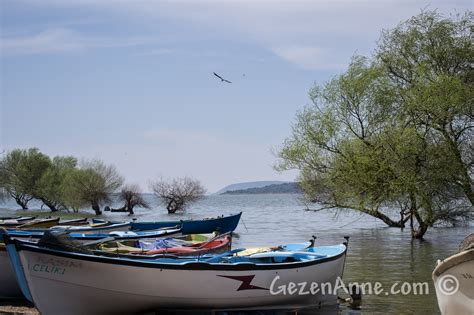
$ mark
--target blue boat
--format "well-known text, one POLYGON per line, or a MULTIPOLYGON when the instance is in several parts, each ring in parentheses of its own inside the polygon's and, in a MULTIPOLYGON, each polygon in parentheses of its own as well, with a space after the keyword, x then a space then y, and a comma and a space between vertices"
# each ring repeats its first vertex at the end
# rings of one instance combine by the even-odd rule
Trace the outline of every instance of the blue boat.
MULTIPOLYGON (((48 230, 49 232, 56 233, 62 233, 67 232, 70 237, 82 243, 90 241, 96 241, 108 238, 112 238, 117 241, 124 240, 132 240, 146 238, 156 238, 181 234, 181 229, 176 227, 174 228, 163 229, 152 231, 142 231, 138 232, 126 231, 115 231, 107 233, 77 233, 69 231, 55 230, 48 230)), ((19 239, 37 241, 43 237, 45 231, 31 231, 9 230, 8 233, 12 238, 19 239)))
POLYGON ((164 221, 152 222, 132 222, 131 227, 131 231, 142 231, 155 230, 167 227, 176 226, 181 226, 181 232, 184 234, 205 234, 217 231, 221 234, 234 231, 239 223, 242 213, 241 211, 240 213, 227 216, 222 216, 211 218, 207 218, 199 220, 164 221))

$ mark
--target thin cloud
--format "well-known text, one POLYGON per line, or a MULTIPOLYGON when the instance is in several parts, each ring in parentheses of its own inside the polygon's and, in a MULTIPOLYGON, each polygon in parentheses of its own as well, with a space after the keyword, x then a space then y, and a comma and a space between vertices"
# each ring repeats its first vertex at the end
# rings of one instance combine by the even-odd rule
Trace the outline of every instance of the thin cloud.
POLYGON ((170 55, 177 53, 178 52, 174 49, 162 48, 158 49, 153 49, 148 51, 137 53, 134 55, 138 57, 149 56, 170 55))
POLYGON ((280 57, 305 69, 317 70, 338 69, 342 69, 347 65, 344 63, 338 63, 340 64, 334 62, 334 54, 332 54, 328 51, 316 46, 288 46, 284 47, 273 48, 274 53, 280 57))
MULTIPOLYGON (((159 1, 139 0, 133 1, 117 0, 113 1, 81 0, 62 1, 58 0, 46 0, 41 2, 25 1, 30 5, 49 7, 74 8, 79 7, 104 12, 111 12, 120 19, 130 19, 135 21, 166 23, 168 21, 178 21, 185 31, 181 37, 174 39, 178 42, 187 43, 202 39, 213 38, 218 40, 229 39, 259 46, 287 61, 305 69, 332 69, 339 70, 342 64, 347 64, 357 48, 363 55, 371 52, 382 29, 394 27, 397 23, 417 13, 429 4, 431 9, 437 9, 441 12, 454 12, 472 7, 471 1, 457 1, 453 3, 445 1, 427 0, 391 0, 381 1, 355 0, 279 1, 232 1, 218 1, 212 0, 192 1, 188 0, 168 1, 159 1)), ((133 39, 106 38, 101 42, 82 38, 76 34, 57 34, 53 32, 30 38, 7 41, 7 50, 28 53, 28 51, 38 52, 75 51, 92 47, 109 47, 126 46, 122 43, 133 39)), ((167 50, 149 48, 139 55, 144 56, 161 55, 172 53, 167 50)))
POLYGON ((36 54, 80 51, 85 48, 85 44, 83 38, 76 32, 66 29, 51 29, 29 36, 25 36, 1 38, 1 48, 3 53, 8 54, 36 54))
POLYGON ((153 37, 131 37, 123 38, 101 37, 88 35, 71 29, 63 28, 55 28, 53 29, 48 29, 32 35, 2 37, 0 41, 2 53, 6 55, 25 55, 38 54, 61 53, 70 53, 81 52, 88 49, 97 48, 110 48, 135 46, 155 44, 159 41, 153 37))

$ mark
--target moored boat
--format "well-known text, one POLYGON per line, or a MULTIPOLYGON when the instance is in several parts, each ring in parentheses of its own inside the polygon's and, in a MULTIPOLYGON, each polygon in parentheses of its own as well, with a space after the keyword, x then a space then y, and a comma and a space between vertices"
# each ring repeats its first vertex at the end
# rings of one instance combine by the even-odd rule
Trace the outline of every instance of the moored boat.
POLYGON ((87 218, 78 218, 76 219, 60 220, 58 224, 59 226, 64 225, 88 225, 89 223, 87 218))
POLYGON ((7 253, 6 248, 4 244, 0 243, 0 299, 15 299, 24 297, 19 286, 11 263, 7 253))
MULTIPOLYGON (((165 237, 180 234, 180 229, 163 229, 158 231, 138 232, 125 232, 119 231, 106 234, 90 234, 68 233, 67 237, 73 240, 70 244, 75 249, 82 247, 85 244, 102 240, 127 241, 142 239, 155 239, 161 237, 165 237)), ((11 263, 7 253, 5 246, 0 239, 0 299, 11 299, 24 298, 18 283, 11 263)), ((43 240, 43 244, 53 247, 59 245, 53 243, 47 244, 52 238, 43 238, 44 232, 10 231, 9 235, 13 238, 26 240, 34 243, 43 240)), ((64 234, 64 231, 49 231, 46 233, 53 233, 53 235, 64 234)))
POLYGON ((474 314, 474 233, 465 238, 461 245, 460 252, 443 260, 438 261, 437 265, 432 274, 436 292, 438 303, 440 310, 443 315, 474 314))
POLYGON ((55 226, 59 223, 60 219, 59 217, 57 218, 37 219, 21 224, 15 227, 15 228, 20 229, 30 230, 39 229, 46 229, 55 226))
POLYGON ((237 250, 207 258, 141 260, 102 256, 48 249, 16 240, 12 240, 6 235, 5 240, 10 257, 14 265, 23 292, 43 314, 126 314, 164 309, 251 309, 256 307, 264 309, 335 304, 337 300, 337 294, 314 292, 307 294, 284 294, 281 289, 285 286, 289 287, 301 283, 330 283, 334 286, 338 277, 342 276, 346 252, 346 245, 312 247, 303 252, 270 252, 242 257, 233 255, 237 250))
POLYGON ((19 216, 15 217, 5 217, 1 219, 0 220, 0 227, 5 227, 3 228, 11 227, 15 227, 17 226, 33 220, 36 218, 34 217, 24 217, 19 216))
MULTIPOLYGON (((181 234, 181 230, 178 228, 170 228, 168 229, 164 229, 153 231, 134 232, 130 231, 115 231, 105 232, 99 231, 99 233, 82 233, 76 230, 62 230, 58 229, 48 230, 46 232, 67 233, 69 237, 81 243, 85 243, 91 241, 95 241, 106 238, 112 238, 116 241, 131 240, 135 240, 145 238, 154 238, 181 234)), ((42 238, 45 233, 45 231, 31 231, 9 230, 7 231, 12 238, 33 241, 37 241, 42 238)))
MULTIPOLYGON (((117 231, 130 231, 131 222, 119 223, 112 223, 106 222, 100 224, 78 225, 55 225, 48 228, 29 228, 27 232, 44 232, 49 229, 69 231, 72 233, 95 234, 100 233, 107 233, 117 231)), ((16 229, 9 229, 10 231, 14 231, 16 229)))
POLYGON ((239 223, 242 213, 242 212, 226 216, 222 216, 197 220, 164 221, 148 222, 132 222, 131 227, 131 231, 139 231, 154 230, 166 227, 180 225, 183 233, 184 234, 203 234, 212 233, 216 231, 222 234, 234 231, 239 223))

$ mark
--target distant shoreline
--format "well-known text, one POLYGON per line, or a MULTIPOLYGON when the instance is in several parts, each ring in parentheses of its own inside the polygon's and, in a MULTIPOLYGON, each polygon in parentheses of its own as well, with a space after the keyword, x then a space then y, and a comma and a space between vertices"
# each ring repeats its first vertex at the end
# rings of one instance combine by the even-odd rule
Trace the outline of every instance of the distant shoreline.
POLYGON ((289 183, 273 184, 262 187, 258 187, 243 189, 233 190, 229 190, 222 193, 220 195, 247 195, 270 194, 302 194, 303 192, 298 183, 292 182, 289 183))

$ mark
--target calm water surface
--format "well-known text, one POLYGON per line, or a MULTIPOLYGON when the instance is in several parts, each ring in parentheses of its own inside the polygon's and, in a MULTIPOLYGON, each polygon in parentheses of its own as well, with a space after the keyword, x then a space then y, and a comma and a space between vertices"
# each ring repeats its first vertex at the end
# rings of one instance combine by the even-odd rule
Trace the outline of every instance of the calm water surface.
MULTIPOLYGON (((234 247, 275 245, 309 240, 312 235, 317 235, 317 244, 326 245, 341 243, 345 235, 351 236, 344 275, 344 282, 380 282, 387 291, 396 283, 409 282, 429 282, 429 294, 417 295, 412 294, 404 295, 364 295, 362 311, 352 311, 342 306, 337 309, 324 310, 325 314, 439 314, 434 288, 431 279, 431 273, 435 266, 437 260, 454 254, 463 238, 474 231, 474 226, 451 228, 434 228, 428 231, 425 241, 412 241, 408 230, 402 231, 398 229, 385 227, 379 220, 353 212, 343 213, 336 216, 330 211, 315 212, 303 211, 304 207, 299 201, 297 195, 212 195, 196 204, 184 214, 168 215, 164 209, 157 206, 152 209, 136 209, 138 220, 172 220, 188 218, 199 218, 243 211, 242 220, 236 231, 238 235, 234 240, 234 247)), ((104 216, 118 220, 130 220, 126 214, 110 213, 104 216)), ((321 314, 321 311, 308 310, 302 313, 321 314)), ((4 209, 0 213, 4 215, 14 212, 4 209)), ((7 203, 4 207, 15 208, 15 204, 7 203)), ((150 202, 155 204, 153 197, 148 195, 150 202)), ((32 202, 31 207, 39 207, 32 202)))

